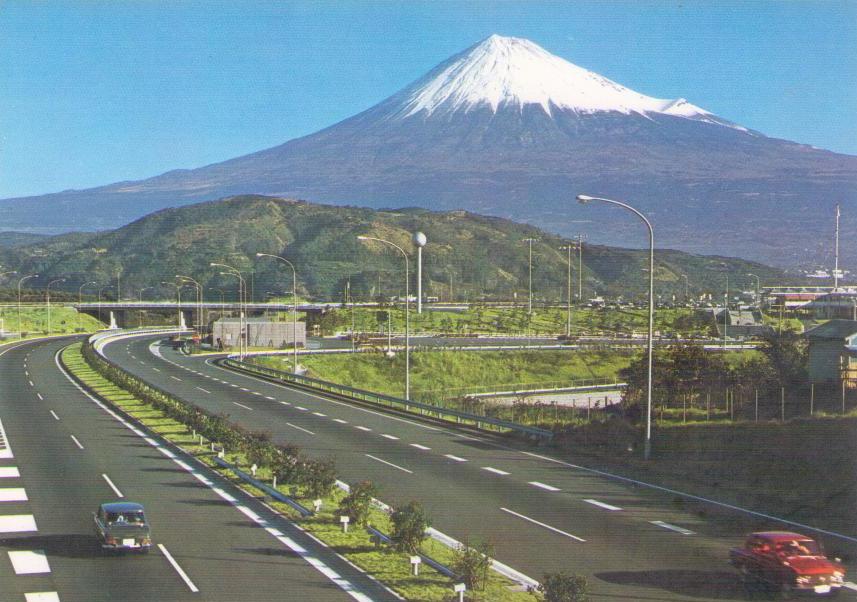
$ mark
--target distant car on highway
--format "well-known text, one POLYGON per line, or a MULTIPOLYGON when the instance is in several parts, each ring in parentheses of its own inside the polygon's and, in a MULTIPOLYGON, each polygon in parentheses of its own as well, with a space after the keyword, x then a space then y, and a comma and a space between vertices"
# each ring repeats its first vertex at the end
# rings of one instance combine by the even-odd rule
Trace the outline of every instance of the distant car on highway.
POLYGON ((827 558, 821 544, 806 536, 796 533, 784 531, 753 532, 746 540, 744 546, 730 550, 730 563, 737 568, 746 584, 758 583, 784 593, 797 592, 836 595, 844 584, 845 570, 836 558, 833 562, 827 558))
POLYGON ((146 519, 144 509, 141 504, 130 502, 115 502, 101 504, 97 512, 93 513, 94 528, 102 549, 107 550, 133 550, 147 553, 152 544, 150 527, 146 519))

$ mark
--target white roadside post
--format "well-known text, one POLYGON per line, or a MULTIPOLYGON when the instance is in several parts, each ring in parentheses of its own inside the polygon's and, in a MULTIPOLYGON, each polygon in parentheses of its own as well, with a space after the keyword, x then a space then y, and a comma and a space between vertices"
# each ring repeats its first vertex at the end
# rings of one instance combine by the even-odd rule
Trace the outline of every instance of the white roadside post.
POLYGON ((413 575, 418 577, 419 573, 419 566, 422 561, 420 556, 416 555, 410 557, 410 563, 413 568, 413 575))
POLYGON ((458 598, 459 602, 464 602, 464 593, 466 590, 466 586, 464 583, 454 584, 454 592, 458 594, 458 598))
POLYGON ((314 511, 317 515, 321 510, 322 506, 322 500, 320 499, 316 499, 313 501, 314 511))
POLYGON ((348 525, 350 521, 350 517, 348 516, 340 516, 340 522, 342 525, 343 529, 343 533, 347 533, 348 531, 348 525))

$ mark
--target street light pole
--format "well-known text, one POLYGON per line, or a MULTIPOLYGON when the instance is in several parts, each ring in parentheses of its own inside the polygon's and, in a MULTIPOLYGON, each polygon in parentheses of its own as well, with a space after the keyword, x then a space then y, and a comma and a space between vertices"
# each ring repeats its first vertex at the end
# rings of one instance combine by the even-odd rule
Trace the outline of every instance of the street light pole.
POLYGON ((38 274, 31 275, 25 276, 19 279, 17 290, 18 305, 17 308, 18 328, 19 338, 24 338, 22 337, 23 331, 22 332, 21 312, 21 287, 23 282, 29 279, 38 277, 38 274))
POLYGON ((239 281, 239 359, 243 360, 244 356, 245 343, 244 338, 244 331, 246 303, 245 297, 246 293, 245 281, 240 271, 233 267, 226 264, 213 262, 209 264, 212 267, 224 267, 231 271, 226 273, 221 272, 222 275, 230 274, 236 276, 239 281))
POLYGON ((576 198, 582 205, 592 201, 597 201, 619 206, 633 213, 643 221, 648 229, 649 239, 649 279, 647 357, 647 409, 646 430, 644 446, 644 458, 648 460, 651 456, 652 399, 653 348, 654 287, 654 237, 652 224, 641 212, 627 204, 619 201, 579 194, 576 198))
POLYGON ((532 286, 532 243, 538 240, 533 238, 527 238, 522 241, 528 243, 528 314, 532 315, 532 293, 533 295, 532 286))
POLYGON ((182 327, 183 318, 182 311, 181 299, 180 286, 174 283, 166 281, 162 281, 161 284, 167 286, 172 286, 176 289, 177 297, 178 314, 177 317, 177 327, 180 328, 182 327))
POLYGON ((405 262, 405 358, 406 364, 405 387, 405 399, 410 399, 410 355, 409 332, 409 261, 407 253, 399 246, 392 242, 378 238, 366 236, 357 236, 358 240, 367 241, 377 241, 391 246, 398 250, 404 258, 405 262))
POLYGON ((292 310, 293 324, 293 371, 297 375, 298 367, 298 359, 297 322, 297 305, 296 288, 297 284, 296 277, 296 270, 292 262, 280 256, 256 252, 256 258, 267 257, 272 258, 284 262, 291 268, 293 275, 293 306, 292 310))
POLYGON ((196 288, 197 306, 197 330, 200 335, 202 334, 202 325, 204 321, 202 314, 203 310, 202 297, 202 286, 198 281, 188 276, 176 274, 176 278, 193 283, 196 288))
POLYGON ((755 298, 757 306, 761 308, 760 289, 760 280, 758 275, 752 273, 748 273, 747 275, 755 278, 756 280, 755 298))
POLYGON ((65 278, 61 278, 50 281, 47 285, 46 290, 47 319, 48 327, 48 336, 51 336, 52 330, 51 313, 50 292, 50 288, 52 284, 60 282, 64 282, 67 280, 65 278))
POLYGON ((571 304, 572 286, 571 282, 572 272, 571 266, 572 262, 571 252, 574 247, 571 244, 559 247, 562 250, 566 250, 568 255, 567 260, 567 322, 566 335, 569 339, 571 335, 571 304))

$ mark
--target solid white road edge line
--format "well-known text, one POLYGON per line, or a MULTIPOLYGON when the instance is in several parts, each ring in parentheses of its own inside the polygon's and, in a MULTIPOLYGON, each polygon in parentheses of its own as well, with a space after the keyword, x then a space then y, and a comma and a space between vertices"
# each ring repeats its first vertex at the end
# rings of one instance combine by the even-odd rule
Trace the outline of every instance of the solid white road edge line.
POLYGON ((196 585, 192 582, 186 573, 176 561, 164 545, 159 543, 157 546, 165 557, 189 588, 191 592, 195 593, 200 592, 196 585))
POLYGON ((115 493, 120 498, 124 497, 122 493, 121 492, 106 474, 102 474, 103 478, 115 493))
POLYGON ((384 464, 392 467, 409 474, 413 474, 413 471, 407 469, 367 453, 368 454, 364 454, 364 455, 374 460, 384 464))
MULTIPOLYGON (((79 385, 63 367, 58 359, 62 350, 58 350, 55 356, 55 363, 60 371, 72 385, 109 415, 136 434, 161 453, 202 483, 211 489, 223 499, 243 513, 303 559, 333 582, 349 595, 360 602, 373 602, 370 597, 356 590, 353 584, 328 567, 324 562, 312 555, 307 550, 275 528, 270 526, 267 520, 257 515, 235 498, 218 486, 206 476, 182 460, 174 453, 139 429, 129 423, 117 413, 89 393, 79 385)), ((33 519, 33 530, 37 530, 33 519)))
POLYGON ((584 542, 587 540, 574 535, 531 518, 501 506, 501 510, 549 530, 580 542, 584 542))

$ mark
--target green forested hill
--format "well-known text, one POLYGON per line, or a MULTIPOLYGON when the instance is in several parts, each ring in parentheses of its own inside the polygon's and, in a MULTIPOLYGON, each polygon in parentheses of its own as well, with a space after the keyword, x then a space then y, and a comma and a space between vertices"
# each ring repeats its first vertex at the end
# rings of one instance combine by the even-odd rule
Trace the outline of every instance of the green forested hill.
MULTIPOLYGON (((447 299, 451 279, 455 299, 475 299, 483 295, 501 299, 528 293, 527 244, 522 240, 529 237, 540 239, 533 245, 533 288, 535 298, 554 302, 565 298, 567 254, 559 248, 570 241, 526 225, 460 211, 439 213, 418 209, 384 210, 329 206, 262 196, 240 196, 154 213, 117 230, 98 234, 64 235, 13 248, 0 248, 0 264, 21 274, 39 273, 41 277, 27 284, 41 287, 50 279, 66 277, 67 281, 53 287, 76 292, 79 285, 92 280, 104 285, 120 281, 123 297, 135 296, 142 287, 158 287, 163 280, 173 281, 176 274, 189 275, 209 287, 223 289, 228 299, 235 294, 236 278, 219 275, 219 269, 208 266, 212 261, 229 264, 243 272, 257 299, 291 290, 291 274, 282 263, 255 259, 256 252, 282 255, 296 264, 300 294, 319 299, 341 299, 348 279, 356 300, 379 294, 400 295, 403 291, 403 263, 401 255, 385 245, 357 241, 361 234, 392 240, 412 254, 411 269, 415 272, 416 258, 410 235, 419 229, 429 237, 424 251, 425 293, 447 299)), ((709 292, 722 296, 727 273, 733 290, 753 288, 755 281, 748 273, 758 274, 763 284, 781 283, 783 272, 757 263, 731 258, 698 256, 670 250, 656 250, 656 292, 666 300, 684 293, 683 273, 688 276, 691 293, 709 292)), ((646 289, 647 252, 583 244, 584 299, 598 294, 641 299, 646 289)), ((147 298, 175 295, 171 286, 145 292, 147 298)), ((218 291, 207 291, 206 298, 217 298, 218 291)), ((577 264, 575 256, 573 271, 576 292, 577 264)), ((104 293, 114 297, 115 288, 104 293)))

